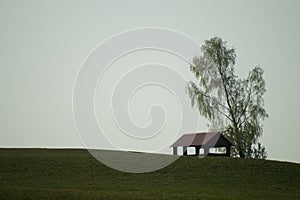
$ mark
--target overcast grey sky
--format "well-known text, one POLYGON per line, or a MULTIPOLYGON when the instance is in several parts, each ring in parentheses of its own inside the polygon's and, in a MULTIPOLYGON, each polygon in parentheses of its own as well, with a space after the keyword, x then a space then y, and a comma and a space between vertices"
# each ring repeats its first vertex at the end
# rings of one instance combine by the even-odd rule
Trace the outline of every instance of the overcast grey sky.
MULTIPOLYGON (((265 76, 267 87, 267 92, 265 99, 266 108, 270 116, 264 123, 264 132, 262 140, 268 151, 269 159, 276 159, 296 162, 300 162, 299 147, 298 143, 300 139, 299 128, 299 107, 300 97, 298 88, 299 84, 300 62, 299 58, 300 30, 299 1, 167 1, 29 1, 0 0, 0 85, 1 90, 0 111, 0 147, 83 147, 74 127, 72 111, 72 90, 78 69, 91 50, 104 40, 120 32, 140 27, 161 27, 179 31, 193 38, 202 45, 204 40, 218 35, 237 49, 237 73, 241 76, 245 76, 251 68, 257 65, 261 65, 265 71, 265 76)), ((186 74, 190 68, 186 65, 186 74)), ((199 129, 206 130, 206 126, 199 129)))

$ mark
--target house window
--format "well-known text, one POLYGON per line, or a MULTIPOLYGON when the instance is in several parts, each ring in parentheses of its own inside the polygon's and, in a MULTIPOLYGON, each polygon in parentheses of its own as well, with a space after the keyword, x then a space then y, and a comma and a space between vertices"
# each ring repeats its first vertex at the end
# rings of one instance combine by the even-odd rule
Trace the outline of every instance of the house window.
POLYGON ((195 147, 188 147, 187 150, 188 155, 195 155, 195 147))
POLYGON ((222 154, 226 153, 226 147, 217 147, 213 148, 210 148, 209 153, 222 154))

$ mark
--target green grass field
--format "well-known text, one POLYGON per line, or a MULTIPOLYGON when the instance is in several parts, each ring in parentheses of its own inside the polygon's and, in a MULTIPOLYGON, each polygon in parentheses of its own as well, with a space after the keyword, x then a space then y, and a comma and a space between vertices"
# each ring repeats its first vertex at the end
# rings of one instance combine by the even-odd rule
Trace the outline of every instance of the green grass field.
POLYGON ((96 160, 85 150, 63 150, 31 149, 0 149, 0 199, 244 199, 300 199, 300 164, 262 160, 215 157, 207 157, 202 159, 195 157, 182 157, 166 168, 153 172, 141 174, 133 174, 117 171, 107 167, 96 160))

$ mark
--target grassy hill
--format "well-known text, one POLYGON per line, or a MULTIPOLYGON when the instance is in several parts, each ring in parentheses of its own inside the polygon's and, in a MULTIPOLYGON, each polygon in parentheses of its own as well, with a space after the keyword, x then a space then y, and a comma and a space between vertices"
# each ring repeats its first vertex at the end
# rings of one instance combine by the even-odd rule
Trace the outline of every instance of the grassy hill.
POLYGON ((58 150, 36 149, 0 149, 0 199, 244 199, 300 199, 300 164, 273 161, 216 157, 208 157, 201 159, 194 157, 182 157, 166 168, 153 172, 141 174, 133 174, 117 171, 101 164, 85 150, 58 150))

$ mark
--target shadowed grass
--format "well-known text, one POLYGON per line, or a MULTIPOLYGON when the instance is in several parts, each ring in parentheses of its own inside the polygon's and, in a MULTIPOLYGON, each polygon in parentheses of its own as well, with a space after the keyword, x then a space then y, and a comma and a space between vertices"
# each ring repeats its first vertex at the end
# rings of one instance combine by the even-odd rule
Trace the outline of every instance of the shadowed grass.
POLYGON ((153 172, 141 174, 133 174, 117 171, 102 164, 92 157, 86 150, 40 149, 0 149, 0 199, 300 199, 300 164, 262 160, 229 158, 221 157, 208 157, 201 159, 194 157, 182 157, 166 168, 153 172))

